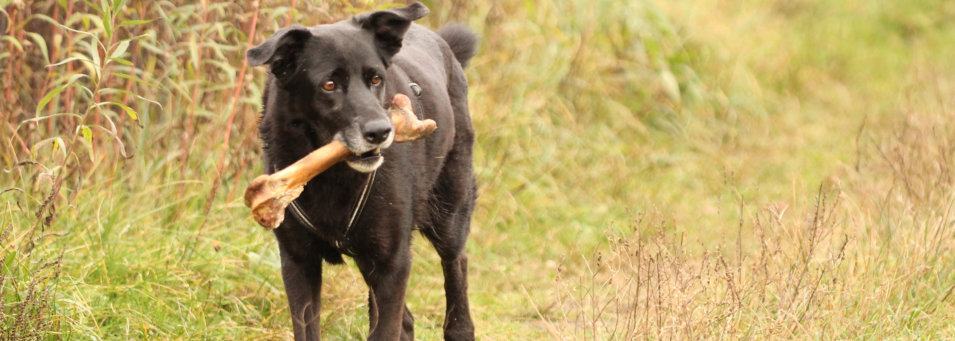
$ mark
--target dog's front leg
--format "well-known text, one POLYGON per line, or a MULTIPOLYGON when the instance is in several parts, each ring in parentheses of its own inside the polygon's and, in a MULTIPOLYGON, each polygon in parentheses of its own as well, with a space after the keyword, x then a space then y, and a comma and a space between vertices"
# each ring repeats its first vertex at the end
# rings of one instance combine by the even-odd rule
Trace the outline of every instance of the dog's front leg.
POLYGON ((320 340, 320 303, 322 262, 320 257, 311 253, 301 254, 296 253, 293 246, 286 245, 280 240, 279 245, 282 264, 282 275, 289 304, 293 325, 294 337, 296 341, 315 341, 320 340))
POLYGON ((369 340, 413 340, 413 323, 410 313, 405 306, 405 295, 411 266, 410 253, 405 245, 401 251, 383 259, 356 259, 357 264, 369 288, 369 317, 370 327, 369 340))

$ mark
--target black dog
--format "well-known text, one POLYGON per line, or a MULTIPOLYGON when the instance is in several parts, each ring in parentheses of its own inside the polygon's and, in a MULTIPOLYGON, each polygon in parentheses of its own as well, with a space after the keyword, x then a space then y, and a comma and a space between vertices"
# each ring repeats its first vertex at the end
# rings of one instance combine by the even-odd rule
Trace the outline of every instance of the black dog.
POLYGON ((477 38, 472 31, 459 26, 448 26, 435 33, 411 22, 428 14, 426 7, 418 3, 405 7, 365 13, 334 24, 306 27, 295 25, 281 30, 246 53, 250 66, 268 64, 271 70, 263 100, 264 111, 260 127, 267 173, 281 169, 335 138, 342 141, 355 156, 325 171, 308 183, 302 195, 288 208, 285 222, 274 231, 280 247, 282 274, 292 314, 296 340, 319 340, 319 329, 322 260, 334 264, 343 263, 342 254, 353 257, 369 288, 370 338, 376 340, 413 339, 413 318, 404 303, 411 263, 409 247, 412 230, 418 227, 439 252, 445 278, 446 306, 445 339, 466 340, 474 338, 467 294, 467 260, 465 246, 477 190, 472 171, 472 149, 474 134, 467 106, 467 81, 461 67, 474 55, 477 38), (407 94, 419 119, 434 119, 439 129, 430 136, 420 141, 391 145, 395 134, 385 106, 395 93, 407 94))

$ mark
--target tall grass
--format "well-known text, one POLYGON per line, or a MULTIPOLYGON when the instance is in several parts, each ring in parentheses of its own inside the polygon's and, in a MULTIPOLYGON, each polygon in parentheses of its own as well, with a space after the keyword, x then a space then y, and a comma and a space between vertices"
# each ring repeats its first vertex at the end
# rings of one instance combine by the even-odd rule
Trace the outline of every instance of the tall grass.
POLYGON ((867 158, 859 172, 841 176, 817 194, 815 201, 791 205, 779 202, 742 210, 737 233, 751 233, 752 246, 740 235, 720 247, 699 252, 687 247, 686 235, 666 234, 668 222, 657 212, 639 215, 626 233, 608 233, 609 246, 586 258, 585 272, 558 273, 555 283, 561 295, 538 312, 553 337, 580 339, 785 339, 826 338, 849 339, 935 339, 949 337, 953 331, 949 319, 955 311, 952 301, 955 279, 952 254, 955 249, 955 198, 951 173, 955 129, 947 122, 954 118, 948 102, 951 88, 930 90, 937 96, 910 98, 920 108, 936 108, 930 114, 915 113, 908 107, 885 139, 864 144, 867 158))
MULTIPOLYGON (((951 251, 953 201, 953 70, 950 20, 955 8, 945 1, 908 2, 743 1, 731 4, 708 1, 652 1, 426 2, 433 12, 420 23, 433 28, 455 20, 474 28, 482 37, 480 52, 468 69, 472 115, 478 132, 475 161, 481 193, 469 244, 472 308, 480 339, 932 338, 955 334, 947 322, 955 313, 951 251)), ((244 49, 290 23, 309 25, 336 21, 358 12, 395 4, 367 1, 150 1, 0 0, 0 203, 0 339, 289 339, 290 327, 274 240, 253 223, 237 195, 261 169, 256 125, 265 71, 245 66, 244 49)), ((366 296, 359 273, 349 266, 327 268, 323 291, 323 334, 330 338, 363 338, 367 332, 366 296)), ((420 339, 440 338, 444 308, 439 263, 427 243, 416 243, 409 299, 420 339)))

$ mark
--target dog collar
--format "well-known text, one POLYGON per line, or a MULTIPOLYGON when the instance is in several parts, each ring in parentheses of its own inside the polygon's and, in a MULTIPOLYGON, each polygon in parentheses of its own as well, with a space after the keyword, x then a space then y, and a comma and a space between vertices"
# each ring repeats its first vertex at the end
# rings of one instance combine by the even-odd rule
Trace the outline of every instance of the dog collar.
MULTIPOLYGON (((370 191, 373 183, 376 176, 377 170, 371 172, 366 181, 358 201, 351 215, 347 226, 343 234, 344 241, 347 242, 349 233, 355 222, 361 214, 370 195, 370 191)), ((289 207, 293 216, 315 234, 320 234, 318 229, 308 218, 304 211, 298 203, 298 199, 291 201, 289 207)), ((336 240, 334 243, 337 248, 347 252, 352 252, 343 241, 336 240)))

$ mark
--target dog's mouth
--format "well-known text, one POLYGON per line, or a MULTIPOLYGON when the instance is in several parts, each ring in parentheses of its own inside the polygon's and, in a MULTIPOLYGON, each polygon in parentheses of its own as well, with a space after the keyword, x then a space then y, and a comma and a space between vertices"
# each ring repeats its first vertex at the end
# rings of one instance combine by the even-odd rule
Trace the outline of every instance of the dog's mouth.
POLYGON ((375 149, 359 154, 352 155, 346 162, 350 167, 357 171, 364 173, 369 173, 376 170, 383 164, 384 158, 381 154, 381 148, 375 148, 375 149))

